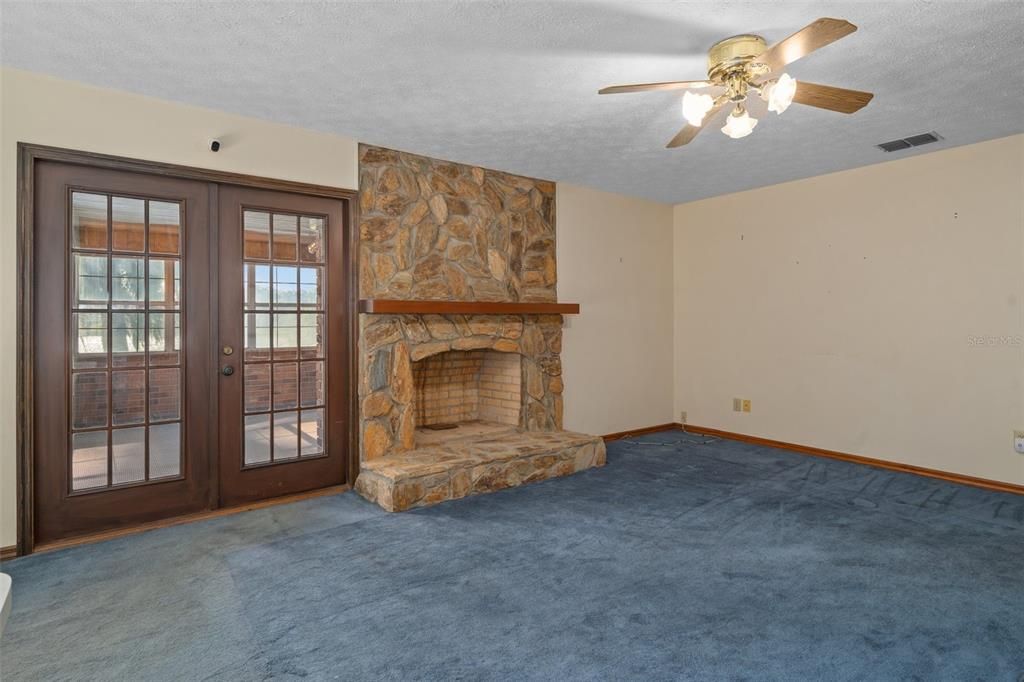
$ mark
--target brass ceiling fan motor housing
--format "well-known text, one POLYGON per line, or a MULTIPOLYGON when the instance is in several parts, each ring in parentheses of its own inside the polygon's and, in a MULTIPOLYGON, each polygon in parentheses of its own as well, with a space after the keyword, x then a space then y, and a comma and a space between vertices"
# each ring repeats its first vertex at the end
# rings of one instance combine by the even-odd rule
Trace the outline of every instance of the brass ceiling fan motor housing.
POLYGON ((721 83, 737 76, 748 78, 752 75, 748 67, 754 59, 765 52, 767 48, 767 44, 764 38, 758 35, 750 34, 743 34, 724 39, 714 44, 708 51, 708 76, 710 80, 721 83))

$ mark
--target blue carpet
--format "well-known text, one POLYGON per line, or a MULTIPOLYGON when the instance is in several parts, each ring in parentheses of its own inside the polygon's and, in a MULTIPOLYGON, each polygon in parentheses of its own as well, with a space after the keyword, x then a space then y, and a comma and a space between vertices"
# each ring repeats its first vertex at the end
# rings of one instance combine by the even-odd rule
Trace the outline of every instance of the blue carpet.
POLYGON ((0 649, 3 680, 494 679, 1004 680, 1015 682, 1024 671, 1024 498, 735 442, 664 432, 610 445, 608 466, 565 478, 396 515, 383 512, 350 493, 255 511, 4 563, 14 580, 14 610, 0 649))

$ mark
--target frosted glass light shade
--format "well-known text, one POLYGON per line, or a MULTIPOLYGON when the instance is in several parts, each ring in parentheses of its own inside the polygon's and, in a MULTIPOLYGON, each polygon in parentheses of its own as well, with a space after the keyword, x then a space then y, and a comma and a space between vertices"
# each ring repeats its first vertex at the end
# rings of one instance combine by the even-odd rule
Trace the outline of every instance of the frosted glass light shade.
POLYGON ((721 127, 721 131, 732 139, 739 139, 749 135, 757 124, 757 119, 751 118, 745 109, 738 113, 734 112, 728 118, 725 126, 721 127))
POLYGON ((714 104, 714 100, 710 95, 704 94, 697 94, 690 91, 686 91, 683 97, 682 108, 683 116, 689 124, 698 127, 702 125, 704 117, 714 104))
POLYGON ((771 85, 768 95, 768 110, 781 114, 789 107, 794 98, 797 86, 797 81, 784 73, 779 78, 775 83, 771 85))

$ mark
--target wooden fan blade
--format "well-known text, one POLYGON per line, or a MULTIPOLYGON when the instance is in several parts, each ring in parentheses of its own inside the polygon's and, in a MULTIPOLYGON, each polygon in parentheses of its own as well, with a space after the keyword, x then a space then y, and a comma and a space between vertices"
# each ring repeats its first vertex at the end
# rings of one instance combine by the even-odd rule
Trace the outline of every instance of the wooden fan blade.
POLYGON ((682 81, 640 84, 623 85, 606 87, 599 90, 597 94, 613 94, 650 91, 661 91, 685 89, 701 89, 714 85, 710 81, 705 80, 701 81, 682 81))
POLYGON ((729 101, 725 101, 718 103, 707 112, 701 126, 694 126, 687 123, 669 142, 665 148, 674 148, 686 145, 694 139, 701 131, 707 127, 712 120, 729 101))
POLYGON ((824 85, 816 84, 798 80, 793 102, 848 114, 858 111, 870 102, 873 97, 873 93, 840 88, 824 85))
POLYGON ((820 18, 799 31, 770 47, 753 61, 765 64, 773 72, 778 71, 788 64, 801 58, 856 31, 857 27, 846 20, 830 18, 820 18))

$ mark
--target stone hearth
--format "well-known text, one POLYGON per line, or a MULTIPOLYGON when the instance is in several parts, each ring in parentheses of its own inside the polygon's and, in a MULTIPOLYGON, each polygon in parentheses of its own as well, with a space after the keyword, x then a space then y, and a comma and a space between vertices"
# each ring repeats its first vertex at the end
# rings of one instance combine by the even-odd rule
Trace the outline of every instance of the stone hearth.
MULTIPOLYGON (((602 438, 563 431, 562 317, 540 309, 522 314, 361 314, 359 322, 359 377, 360 473, 354 486, 360 494, 393 512, 554 477, 605 464, 605 450, 602 438), (431 431, 424 426, 456 424, 451 430, 431 431)), ((360 156, 360 298, 408 301, 547 303, 556 301, 554 183, 362 145, 360 156)))
POLYGON ((602 438, 565 431, 541 432, 524 432, 512 426, 472 422, 452 432, 434 432, 426 438, 423 446, 411 451, 365 462, 355 488, 363 496, 389 511, 400 511, 475 494, 484 493, 574 473, 605 464, 605 448, 602 438))

